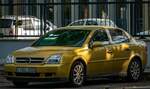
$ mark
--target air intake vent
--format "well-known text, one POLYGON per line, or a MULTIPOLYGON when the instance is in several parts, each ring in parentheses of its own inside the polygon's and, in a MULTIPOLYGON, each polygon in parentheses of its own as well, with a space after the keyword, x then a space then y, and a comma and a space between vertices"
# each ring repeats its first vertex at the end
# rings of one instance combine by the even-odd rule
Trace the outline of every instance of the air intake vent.
POLYGON ((37 63, 38 64, 43 62, 44 58, 36 58, 30 57, 32 58, 26 57, 19 57, 17 58, 16 59, 16 63, 34 63, 32 64, 36 63, 35 64, 37 63))

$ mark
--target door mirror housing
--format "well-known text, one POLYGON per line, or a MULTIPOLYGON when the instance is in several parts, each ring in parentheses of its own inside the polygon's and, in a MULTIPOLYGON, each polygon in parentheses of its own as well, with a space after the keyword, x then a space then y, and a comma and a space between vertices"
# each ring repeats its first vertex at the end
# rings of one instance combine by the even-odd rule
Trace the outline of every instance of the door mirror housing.
POLYGON ((97 41, 96 41, 92 44, 92 48, 97 47, 102 47, 103 45, 101 42, 97 41))

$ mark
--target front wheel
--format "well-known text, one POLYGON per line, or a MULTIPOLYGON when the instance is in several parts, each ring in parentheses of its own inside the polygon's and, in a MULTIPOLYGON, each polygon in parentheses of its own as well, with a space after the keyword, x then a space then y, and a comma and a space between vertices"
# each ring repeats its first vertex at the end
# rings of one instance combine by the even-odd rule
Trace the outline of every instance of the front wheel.
POLYGON ((72 84, 73 85, 77 87, 82 85, 85 79, 85 68, 82 62, 78 61, 76 62, 72 65, 72 67, 70 73, 70 80, 72 84))
POLYGON ((139 81, 137 80, 141 79, 142 75, 142 66, 140 61, 138 60, 132 60, 129 65, 127 73, 127 78, 131 81, 139 81))

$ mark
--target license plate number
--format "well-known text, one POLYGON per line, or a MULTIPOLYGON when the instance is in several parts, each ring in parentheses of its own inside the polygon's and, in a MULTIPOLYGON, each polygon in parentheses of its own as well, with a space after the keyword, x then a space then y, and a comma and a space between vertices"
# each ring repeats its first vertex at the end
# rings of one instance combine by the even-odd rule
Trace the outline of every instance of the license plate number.
POLYGON ((18 67, 20 68, 16 68, 16 72, 19 73, 36 73, 36 69, 34 68, 28 68, 24 67, 26 68, 22 68, 18 67))

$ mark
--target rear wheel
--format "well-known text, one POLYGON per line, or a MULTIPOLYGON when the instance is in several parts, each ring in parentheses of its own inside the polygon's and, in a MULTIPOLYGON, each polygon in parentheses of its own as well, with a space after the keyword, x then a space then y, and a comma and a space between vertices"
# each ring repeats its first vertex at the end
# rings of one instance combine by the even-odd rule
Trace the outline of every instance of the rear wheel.
POLYGON ((13 84, 17 87, 24 87, 28 85, 28 82, 23 82, 13 81, 13 84))
POLYGON ((81 86, 84 82, 85 78, 85 68, 82 62, 78 61, 76 62, 72 65, 72 67, 70 73, 70 80, 73 86, 77 87, 81 86))
POLYGON ((128 80, 133 81, 139 81, 137 80, 141 79, 142 75, 142 66, 140 61, 135 59, 131 61, 128 68, 127 75, 128 80))

